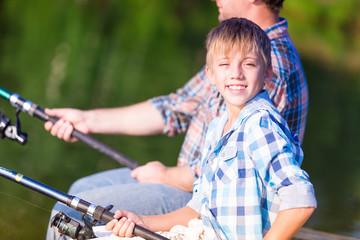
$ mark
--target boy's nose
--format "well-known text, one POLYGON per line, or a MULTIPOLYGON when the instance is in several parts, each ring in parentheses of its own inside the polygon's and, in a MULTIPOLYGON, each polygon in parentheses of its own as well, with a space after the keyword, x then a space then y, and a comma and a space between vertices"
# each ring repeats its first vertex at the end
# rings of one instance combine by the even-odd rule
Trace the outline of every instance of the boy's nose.
POLYGON ((232 69, 231 76, 233 79, 244 79, 244 76, 242 67, 240 66, 233 65, 232 69))

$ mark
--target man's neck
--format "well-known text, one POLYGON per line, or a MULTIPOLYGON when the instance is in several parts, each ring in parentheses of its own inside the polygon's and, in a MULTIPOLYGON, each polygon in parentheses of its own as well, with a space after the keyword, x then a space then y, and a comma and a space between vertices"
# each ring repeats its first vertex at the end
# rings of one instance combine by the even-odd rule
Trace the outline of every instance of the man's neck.
POLYGON ((279 16, 275 15, 270 15, 263 17, 258 21, 256 23, 263 29, 265 29, 276 24, 279 20, 279 16))
POLYGON ((249 19, 256 23, 258 25, 263 29, 265 29, 276 24, 279 20, 279 15, 274 13, 268 9, 268 7, 264 4, 261 5, 253 6, 251 10, 251 13, 249 13, 249 19))

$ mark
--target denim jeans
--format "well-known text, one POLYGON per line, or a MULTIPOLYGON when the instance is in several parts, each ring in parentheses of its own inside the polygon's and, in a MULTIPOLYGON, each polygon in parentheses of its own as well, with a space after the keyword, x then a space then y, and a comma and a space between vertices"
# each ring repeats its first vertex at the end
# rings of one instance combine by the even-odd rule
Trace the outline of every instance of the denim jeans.
MULTIPOLYGON (((192 194, 167 185, 148 183, 140 183, 135 179, 130 176, 131 169, 125 168, 119 168, 98 173, 82 178, 74 182, 70 188, 68 194, 75 196, 90 203, 104 207, 110 205, 114 206, 111 211, 114 212, 117 210, 127 210, 140 215, 157 215, 171 212, 185 206, 191 198, 192 194)), ((81 213, 74 210, 61 203, 56 203, 52 211, 46 238, 47 240, 70 239, 65 237, 60 238, 57 228, 51 227, 51 219, 60 211, 75 220, 82 222, 81 217, 81 213)))

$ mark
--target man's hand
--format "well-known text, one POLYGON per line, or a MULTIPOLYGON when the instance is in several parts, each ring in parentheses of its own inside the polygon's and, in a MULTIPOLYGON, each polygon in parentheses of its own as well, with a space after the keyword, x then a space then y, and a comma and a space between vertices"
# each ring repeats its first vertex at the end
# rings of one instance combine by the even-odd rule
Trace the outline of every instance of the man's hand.
POLYGON ((131 176, 135 178, 141 183, 153 183, 166 184, 166 181, 167 167, 160 162, 158 161, 154 161, 146 164, 137 168, 131 172, 131 176))
POLYGON ((190 168, 188 164, 181 166, 172 167, 168 167, 164 166, 161 162, 156 161, 150 162, 143 166, 137 168, 131 172, 131 176, 137 179, 141 183, 156 183, 163 184, 175 187, 184 191, 192 192, 192 187, 195 179, 194 178, 190 171, 190 168))
POLYGON ((74 109, 64 108, 62 109, 45 109, 45 113, 50 116, 54 117, 58 117, 60 119, 54 124, 49 121, 44 124, 45 129, 50 132, 53 136, 57 136, 59 139, 63 139, 68 142, 74 142, 78 140, 71 137, 74 127, 78 130, 86 134, 90 132, 85 120, 86 120, 84 112, 80 110, 74 109))

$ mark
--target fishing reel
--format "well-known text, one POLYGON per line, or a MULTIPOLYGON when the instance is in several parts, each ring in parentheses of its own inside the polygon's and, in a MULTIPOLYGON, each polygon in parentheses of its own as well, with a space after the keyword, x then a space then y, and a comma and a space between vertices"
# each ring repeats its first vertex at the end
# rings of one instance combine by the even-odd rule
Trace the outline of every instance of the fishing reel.
POLYGON ((62 212, 59 212, 53 217, 51 222, 51 226, 54 227, 58 228, 59 233, 60 233, 73 239, 82 240, 86 239, 97 238, 96 237, 92 229, 96 222, 95 219, 91 224, 89 220, 85 218, 85 215, 82 215, 82 220, 84 221, 85 225, 83 226, 77 221, 69 217, 62 212))
POLYGON ((22 111, 19 109, 17 109, 16 114, 16 118, 17 120, 15 125, 11 124, 11 120, 6 116, 0 112, 0 139, 2 139, 5 137, 9 139, 14 140, 20 144, 23 145, 27 142, 27 134, 22 132, 21 130, 21 126, 19 117, 19 113, 22 111))
MULTIPOLYGON (((96 236, 93 231, 93 226, 95 226, 98 221, 92 219, 84 214, 82 214, 82 219, 84 223, 84 227, 77 221, 69 217, 62 212, 59 212, 52 218, 51 223, 51 227, 56 227, 60 233, 71 238, 79 240, 89 239, 96 238, 96 236)), ((110 211, 113 206, 114 205, 109 205, 104 209, 110 211)))

